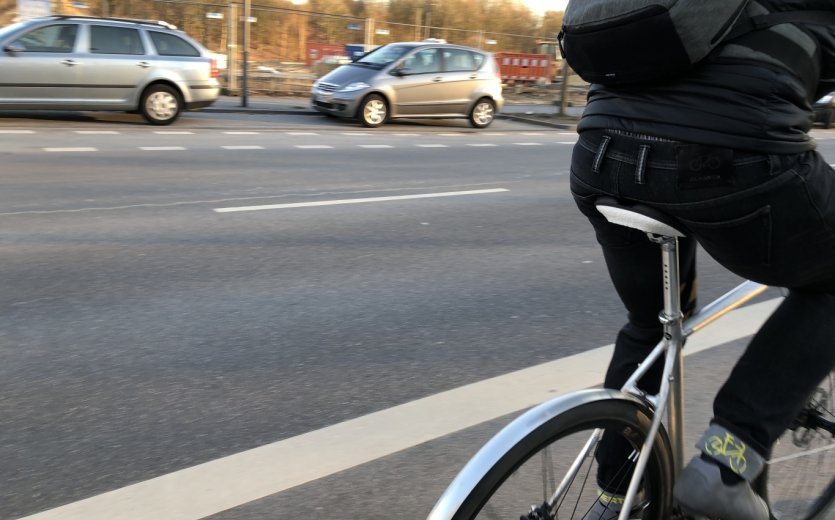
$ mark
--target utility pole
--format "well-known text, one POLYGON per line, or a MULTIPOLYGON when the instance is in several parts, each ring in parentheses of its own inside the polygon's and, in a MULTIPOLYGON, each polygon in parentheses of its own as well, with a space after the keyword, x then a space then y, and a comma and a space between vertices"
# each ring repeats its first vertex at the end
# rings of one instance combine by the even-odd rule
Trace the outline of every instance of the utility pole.
POLYGON ((228 95, 234 93, 237 89, 237 41, 238 37, 237 32, 238 22, 239 18, 237 4, 231 1, 229 7, 228 20, 227 49, 227 72, 228 82, 227 80, 228 95))
POLYGON ((243 48, 242 71, 243 75, 242 80, 242 107, 248 107, 248 68, 249 46, 251 7, 251 0, 244 0, 244 14, 243 18, 244 22, 243 31, 243 48))

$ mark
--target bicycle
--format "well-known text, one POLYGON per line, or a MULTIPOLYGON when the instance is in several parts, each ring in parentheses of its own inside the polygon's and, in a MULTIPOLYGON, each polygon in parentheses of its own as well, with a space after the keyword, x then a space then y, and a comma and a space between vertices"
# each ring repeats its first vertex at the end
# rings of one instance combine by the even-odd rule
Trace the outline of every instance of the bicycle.
MULTIPOLYGON (((765 286, 747 280, 684 320, 679 299, 678 238, 685 236, 674 220, 654 209, 640 204, 625 205, 608 196, 596 200, 597 209, 611 222, 647 232, 648 238, 661 246, 664 282, 664 308, 658 316, 664 328, 664 337, 619 391, 601 388, 584 390, 561 396, 528 410, 495 435, 464 467, 436 503, 427 520, 509 519, 544 520, 587 518, 598 496, 595 452, 604 435, 616 435, 630 444, 632 454, 605 488, 630 482, 618 520, 637 518, 648 520, 685 519, 672 502, 672 485, 684 462, 683 340, 767 290, 765 286), (662 355, 664 364, 661 388, 657 395, 648 395, 637 388, 637 382, 662 355), (661 423, 665 411, 668 415, 667 428, 661 423)), ((770 505, 773 518, 815 520, 835 517, 835 510, 829 517, 825 515, 835 496, 835 371, 820 384, 788 432, 779 440, 754 488, 770 505)))

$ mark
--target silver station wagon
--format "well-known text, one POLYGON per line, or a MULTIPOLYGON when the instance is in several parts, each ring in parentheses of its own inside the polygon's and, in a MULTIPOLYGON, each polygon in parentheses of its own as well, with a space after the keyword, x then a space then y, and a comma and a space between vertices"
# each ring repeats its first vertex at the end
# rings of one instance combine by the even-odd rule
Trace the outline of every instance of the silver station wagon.
POLYGON ((181 31, 166 23, 137 20, 57 15, 24 21, 0 29, 0 110, 120 110, 140 113, 151 124, 164 125, 174 122, 182 111, 209 106, 218 98, 220 92, 217 67, 208 50, 181 31))
POLYGON ((371 51, 352 63, 337 68, 314 83, 311 94, 312 107, 325 114, 355 119, 366 127, 376 127, 390 119, 409 118, 467 118, 475 128, 484 128, 490 125, 503 106, 502 87, 498 69, 492 54, 476 49, 432 41, 387 44, 371 51))

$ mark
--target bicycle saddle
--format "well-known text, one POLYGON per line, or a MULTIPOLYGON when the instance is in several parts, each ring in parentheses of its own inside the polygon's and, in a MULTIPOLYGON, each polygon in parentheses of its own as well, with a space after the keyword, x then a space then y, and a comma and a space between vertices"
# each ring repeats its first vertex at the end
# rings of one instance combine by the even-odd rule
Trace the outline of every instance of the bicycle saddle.
POLYGON ((680 223, 673 218, 654 208, 641 204, 628 204, 606 196, 595 199, 595 205, 598 210, 610 223, 621 225, 657 235, 676 237, 682 237, 686 236, 680 223))

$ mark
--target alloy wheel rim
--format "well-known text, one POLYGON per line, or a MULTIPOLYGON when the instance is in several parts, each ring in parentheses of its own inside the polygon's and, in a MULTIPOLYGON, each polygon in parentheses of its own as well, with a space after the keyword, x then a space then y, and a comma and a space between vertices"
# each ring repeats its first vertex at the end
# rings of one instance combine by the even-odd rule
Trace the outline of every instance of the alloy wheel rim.
POLYGON ((364 112, 366 121, 372 124, 379 124, 383 122, 386 113, 385 104, 379 100, 373 100, 365 105, 364 112))
POLYGON ((493 106, 489 103, 485 102, 478 104, 474 113, 474 120, 480 125, 486 125, 493 121, 493 106))

